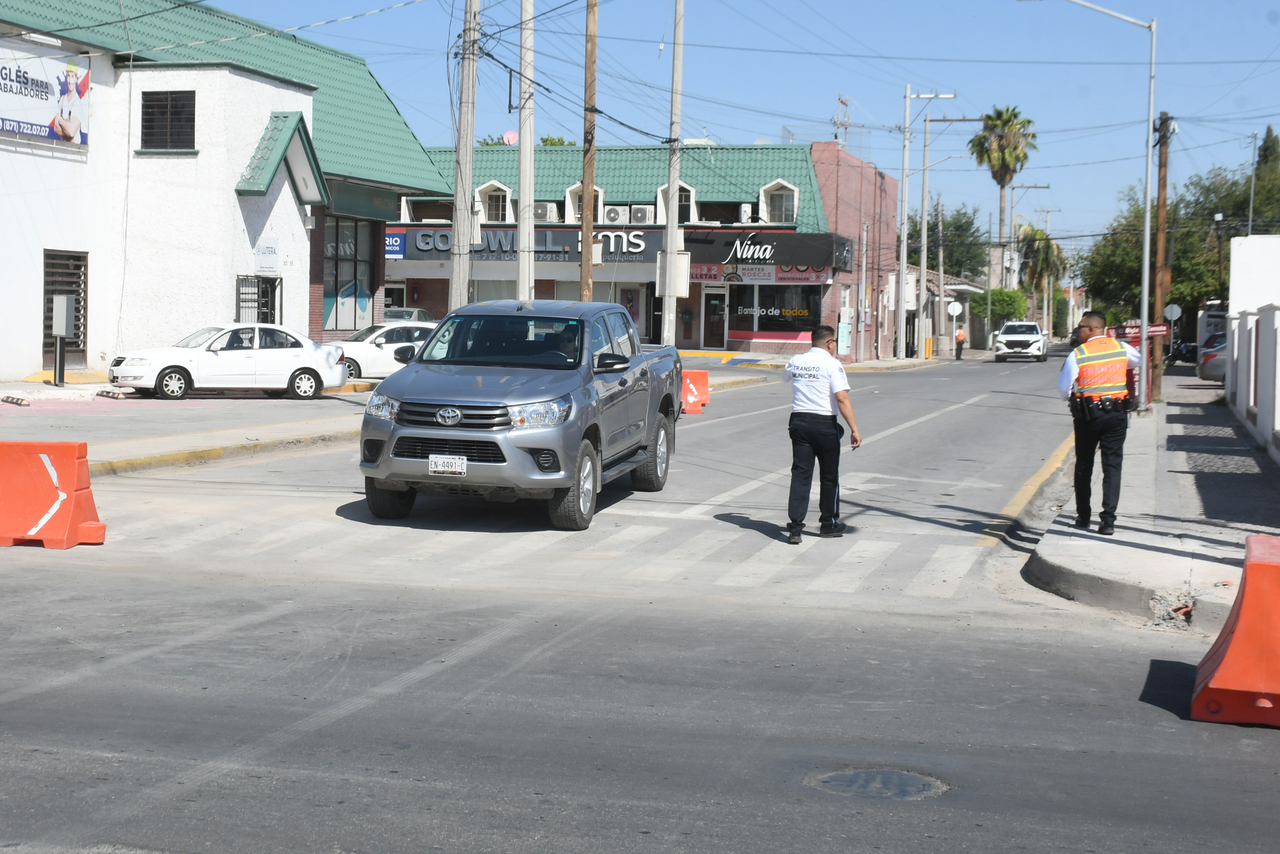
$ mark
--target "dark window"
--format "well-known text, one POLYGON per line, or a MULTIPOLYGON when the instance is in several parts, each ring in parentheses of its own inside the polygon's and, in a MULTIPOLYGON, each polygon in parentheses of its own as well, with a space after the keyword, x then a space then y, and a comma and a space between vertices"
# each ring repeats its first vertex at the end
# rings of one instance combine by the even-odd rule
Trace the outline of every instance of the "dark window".
POLYGON ((87 253, 44 250, 44 301, 43 342, 44 364, 46 369, 52 369, 56 344, 52 331, 54 295, 68 295, 72 297, 75 315, 75 337, 66 341, 67 368, 82 368, 86 367, 87 291, 87 253))
POLYGON ((193 150, 195 146, 194 128, 195 122, 195 91, 190 91, 142 92, 142 112, 141 145, 143 149, 164 150, 193 150))
POLYGON ((758 327, 759 331, 798 332, 810 331, 818 325, 821 314, 822 285, 758 285, 758 327))
POLYGON ((277 323, 280 315, 281 303, 281 279, 273 277, 238 276, 237 281, 237 299, 236 322, 277 323))
POLYGON ((356 330, 373 323, 371 222, 329 216, 325 222, 323 306, 324 330, 356 330))

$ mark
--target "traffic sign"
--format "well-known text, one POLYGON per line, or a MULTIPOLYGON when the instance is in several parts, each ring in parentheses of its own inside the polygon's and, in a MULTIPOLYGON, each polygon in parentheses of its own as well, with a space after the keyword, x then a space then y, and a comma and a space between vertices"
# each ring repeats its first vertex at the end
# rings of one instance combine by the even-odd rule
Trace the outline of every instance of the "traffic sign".
POLYGON ((1164 317, 1171 322, 1176 321, 1181 317, 1183 312, 1179 305, 1175 304, 1170 304, 1164 308, 1164 317))
POLYGON ((953 317, 960 315, 963 311, 963 307, 959 303, 953 302, 948 305, 947 310, 948 314, 953 317))

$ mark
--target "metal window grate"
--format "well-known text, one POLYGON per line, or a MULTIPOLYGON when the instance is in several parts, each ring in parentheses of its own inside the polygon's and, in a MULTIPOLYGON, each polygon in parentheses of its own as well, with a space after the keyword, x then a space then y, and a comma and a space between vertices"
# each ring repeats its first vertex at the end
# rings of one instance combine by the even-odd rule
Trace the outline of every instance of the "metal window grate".
POLYGON ((281 279, 274 277, 238 276, 236 287, 236 311, 235 322, 240 323, 278 323, 281 306, 281 279))
POLYGON ((141 144, 143 149, 166 150, 191 150, 195 148, 194 126, 195 122, 195 91, 190 91, 142 92, 141 144))
POLYGON ((86 364, 87 296, 87 253, 44 250, 44 289, 43 352, 45 369, 53 368, 55 342, 52 332, 54 295, 72 295, 75 307, 75 337, 66 341, 67 368, 84 368, 86 364))

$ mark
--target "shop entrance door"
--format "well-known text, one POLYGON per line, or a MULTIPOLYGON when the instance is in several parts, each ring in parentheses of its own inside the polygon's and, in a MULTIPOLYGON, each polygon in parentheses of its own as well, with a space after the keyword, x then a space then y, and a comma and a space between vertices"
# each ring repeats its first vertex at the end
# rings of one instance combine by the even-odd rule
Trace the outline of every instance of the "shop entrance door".
POLYGON ((626 308, 639 335, 642 339, 648 337, 647 324, 648 319, 644 307, 644 291, 640 285, 631 286, 627 285, 618 287, 618 302, 626 308))
POLYGON ((727 325, 726 320, 727 290, 723 289, 717 290, 704 289, 703 298, 702 349, 726 349, 727 343, 727 325))

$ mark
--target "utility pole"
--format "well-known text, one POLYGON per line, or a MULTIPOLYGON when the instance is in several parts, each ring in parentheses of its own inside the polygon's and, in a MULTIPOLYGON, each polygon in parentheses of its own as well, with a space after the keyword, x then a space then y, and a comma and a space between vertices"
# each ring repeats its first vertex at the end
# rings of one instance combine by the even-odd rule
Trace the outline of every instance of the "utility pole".
MULTIPOLYGON (((1052 304, 1052 282, 1046 282, 1042 308, 1043 325, 1047 332, 1048 337, 1052 338, 1053 327, 1052 304)), ((1052 240, 1051 217, 1052 212, 1061 212, 1062 209, 1053 209, 1037 208, 1036 212, 1045 214, 1045 233, 1047 238, 1052 240)))
POLYGON ((857 361, 862 361, 864 357, 863 350, 864 343, 863 339, 865 320, 864 313, 866 302, 866 277, 868 249, 867 245, 870 222, 864 222, 862 230, 860 273, 858 296, 858 305, 856 316, 858 327, 858 356, 857 361))
POLYGON ((945 324, 944 253, 945 236, 943 206, 940 193, 937 202, 938 230, 938 278, 939 282, 938 299, 933 312, 934 335, 937 340, 935 350, 935 356, 940 355, 945 324))
POLYGON ((676 342, 675 325, 676 319, 677 279, 679 267, 677 248, 679 229, 678 215, 679 209, 683 30, 683 0, 675 0, 675 11, 672 55, 673 63, 670 119, 668 179, 666 199, 666 221, 664 230, 663 257, 664 268, 662 297, 662 342, 664 346, 674 346, 676 342))
POLYGON ((928 177, 930 130, 930 114, 926 113, 924 124, 921 215, 920 219, 921 239, 916 321, 917 356, 923 357, 924 353, 925 325, 925 308, 928 296, 927 282, 928 262, 928 232, 929 212, 928 177))
MULTIPOLYGON (((1171 266, 1168 262, 1166 251, 1167 245, 1167 176, 1170 139, 1172 135, 1173 123, 1168 113, 1161 111, 1156 130, 1158 137, 1158 158, 1156 232, 1156 284, 1154 296, 1154 312, 1157 324, 1163 320, 1166 298, 1171 286, 1171 266)), ((1151 382, 1150 396, 1154 400, 1162 397, 1162 387, 1164 340, 1163 336, 1157 336, 1152 343, 1150 372, 1151 382)))
POLYGON ((466 0, 464 11, 464 24, 461 48, 459 109, 456 144, 451 265, 448 308, 452 311, 468 303, 471 266, 470 251, 473 240, 472 228, 474 205, 473 181, 474 131, 476 86, 480 20, 480 0, 466 0))
POLYGON ((898 218, 899 222, 899 259, 895 306, 895 338, 894 353, 895 359, 904 359, 906 343, 905 336, 906 329, 905 318, 905 290, 907 286, 906 274, 908 249, 907 245, 908 235, 907 195, 909 159, 911 86, 907 83, 904 101, 904 120, 902 125, 903 147, 898 218))
POLYGON ((593 233, 595 209, 595 123, 597 28, 598 0, 587 0, 584 106, 583 173, 581 192, 581 204, 580 301, 593 302, 593 283, 592 279, 594 254, 593 233))
POLYGON ((533 30, 534 0, 521 0, 520 57, 519 147, 517 245, 517 297, 521 302, 534 299, 535 231, 533 216, 534 192, 534 91, 533 82, 534 60, 534 34, 533 30))
MULTIPOLYGON (((992 267, 991 263, 993 251, 992 236, 992 215, 989 211, 987 267, 986 308, 985 327, 986 349, 991 350, 993 325, 991 314, 991 293, 993 282, 992 267)), ((1003 277, 1003 257, 1001 261, 1003 277)))
MULTIPOLYGON (((1247 236, 1252 236, 1252 231, 1255 189, 1256 185, 1257 163, 1257 131, 1252 132, 1253 142, 1253 148, 1250 191, 1250 199, 1249 214, 1247 236)), ((1162 118, 1166 114, 1162 113, 1162 118)))

